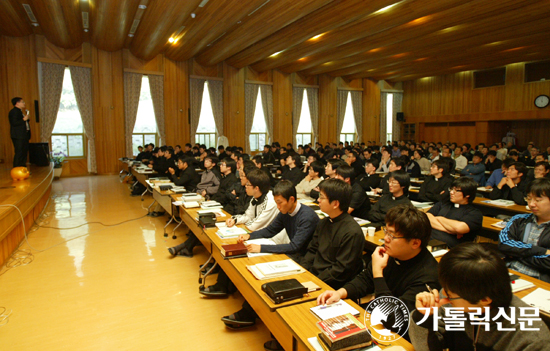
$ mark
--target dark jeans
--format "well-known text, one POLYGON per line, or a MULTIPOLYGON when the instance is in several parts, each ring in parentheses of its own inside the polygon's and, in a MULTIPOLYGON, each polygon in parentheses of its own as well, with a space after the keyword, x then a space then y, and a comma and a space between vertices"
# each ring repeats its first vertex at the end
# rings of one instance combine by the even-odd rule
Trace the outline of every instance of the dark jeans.
POLYGON ((29 147, 29 143, 28 139, 16 139, 12 138, 12 140, 14 147, 15 151, 13 163, 13 167, 26 167, 28 152, 29 147))

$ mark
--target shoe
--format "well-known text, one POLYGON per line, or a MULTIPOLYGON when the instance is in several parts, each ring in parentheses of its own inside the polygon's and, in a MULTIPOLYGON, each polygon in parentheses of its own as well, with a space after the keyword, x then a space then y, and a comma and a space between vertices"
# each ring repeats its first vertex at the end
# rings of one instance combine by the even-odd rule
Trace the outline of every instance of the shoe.
POLYGON ((256 323, 255 320, 237 320, 235 314, 230 315, 222 317, 221 319, 228 328, 233 329, 240 329, 253 326, 256 323))
POLYGON ((284 350, 280 344, 279 345, 278 341, 273 339, 274 340, 270 340, 265 343, 264 344, 264 349, 267 351, 284 351, 284 350))
POLYGON ((217 297, 224 297, 228 296, 228 293, 218 288, 214 285, 207 287, 201 286, 199 289, 199 293, 206 296, 217 297))
POLYGON ((141 196, 141 194, 130 194, 131 197, 136 197, 141 196))
POLYGON ((193 257, 193 253, 188 250, 187 248, 184 248, 178 252, 177 255, 178 256, 189 257, 193 257))
POLYGON ((168 248, 169 253, 173 256, 176 256, 177 253, 174 247, 170 247, 172 248, 168 248))

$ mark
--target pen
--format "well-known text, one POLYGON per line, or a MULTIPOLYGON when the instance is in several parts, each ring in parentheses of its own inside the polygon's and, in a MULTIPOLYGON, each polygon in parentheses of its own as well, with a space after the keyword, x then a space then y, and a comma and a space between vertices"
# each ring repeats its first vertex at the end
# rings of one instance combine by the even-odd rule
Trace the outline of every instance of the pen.
POLYGON ((433 294, 432 289, 430 288, 428 284, 425 284, 428 290, 428 292, 433 294))

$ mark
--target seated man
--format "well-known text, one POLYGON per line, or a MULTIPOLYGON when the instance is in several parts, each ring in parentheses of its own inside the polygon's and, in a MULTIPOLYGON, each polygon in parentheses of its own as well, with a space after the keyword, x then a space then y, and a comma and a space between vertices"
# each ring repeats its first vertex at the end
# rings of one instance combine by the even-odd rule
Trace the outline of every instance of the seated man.
MULTIPOLYGON (((470 350, 518 351, 523 350, 547 350, 550 342, 550 334, 545 324, 539 319, 530 319, 528 323, 517 319, 522 313, 520 309, 531 307, 512 294, 509 274, 504 262, 494 249, 478 244, 469 242, 458 245, 443 256, 439 264, 438 275, 443 290, 434 289, 429 292, 421 292, 416 295, 415 310, 411 310, 410 339, 416 351, 470 350), (433 311, 437 311, 437 321, 434 321, 433 311), (459 325, 458 320, 463 318, 466 320, 459 325), (450 319, 451 312, 455 318, 450 319), (454 308, 452 313, 448 308, 454 308), (509 318, 512 314, 515 318, 509 318), (450 322, 447 326, 446 320, 450 322)), ((524 312, 530 316, 533 310, 524 312)))
POLYGON ((290 180, 294 185, 294 186, 298 185, 305 175, 300 169, 301 163, 301 158, 297 153, 293 153, 288 155, 286 159, 286 166, 288 166, 287 170, 282 172, 281 180, 290 180))
MULTIPOLYGON (((274 189, 274 196, 277 207, 279 210, 275 219, 266 227, 260 230, 253 231, 252 233, 239 236, 238 242, 243 242, 250 239, 267 238, 272 238, 285 229, 290 242, 285 244, 269 245, 263 245, 251 244, 247 246, 248 252, 286 253, 292 258, 296 260, 305 253, 306 250, 319 221, 317 214, 310 208, 302 205, 296 201, 296 193, 295 188, 290 181, 280 181, 274 189)), ((232 329, 236 329, 254 325, 257 315, 249 303, 245 301, 241 310, 231 315, 222 317, 222 320, 226 326, 232 329)), ((228 280, 227 276, 222 276, 223 281, 218 280, 217 286, 212 286, 200 292, 206 295, 204 291, 217 291, 214 289, 223 289, 223 284, 227 284, 228 280)))
POLYGON ((499 238, 499 250, 509 258, 508 267, 519 272, 550 283, 550 179, 546 178, 539 178, 530 183, 527 189, 527 202, 530 208, 533 213, 516 215, 508 222, 506 227, 501 232, 499 238))
POLYGON ((499 184, 503 177, 504 177, 509 166, 515 162, 512 158, 507 158, 502 162, 501 169, 499 170, 495 170, 491 175, 487 181, 485 186, 488 190, 493 188, 498 184, 499 184))
POLYGON ((367 217, 368 220, 372 222, 370 225, 378 228, 384 225, 386 213, 392 208, 400 204, 411 204, 411 203, 408 197, 408 191, 410 184, 410 176, 403 170, 392 172, 391 173, 388 181, 390 193, 382 196, 372 208, 367 217))
POLYGON ((229 202, 231 198, 230 194, 231 190, 230 187, 239 181, 235 175, 236 169, 236 165, 235 161, 230 158, 226 158, 221 161, 220 168, 221 178, 219 187, 216 193, 209 197, 212 201, 217 201, 224 206, 229 202))
POLYGON ((379 188, 382 178, 378 176, 375 172, 379 165, 379 161, 375 158, 371 158, 365 162, 365 172, 357 178, 357 182, 363 189, 365 192, 369 191, 373 191, 374 189, 379 188))
POLYGON ((220 180, 214 171, 214 167, 215 167, 218 161, 214 156, 207 156, 204 160, 204 164, 205 170, 201 176, 201 180, 197 187, 196 191, 204 197, 207 195, 211 195, 217 192, 220 184, 220 180))
POLYGON ((185 187, 186 191, 193 192, 195 191, 196 187, 200 181, 200 176, 195 170, 193 166, 193 159, 186 156, 182 156, 178 158, 177 165, 180 171, 179 178, 176 174, 175 170, 171 167, 168 168, 172 182, 176 185, 185 187))
POLYGON ((485 166, 482 161, 483 161, 483 154, 477 150, 474 154, 472 159, 473 163, 466 166, 461 172, 462 175, 465 175, 475 180, 480 186, 484 186, 485 172, 485 166))
POLYGON ((418 195, 418 200, 422 202, 433 202, 435 203, 440 201, 445 191, 447 191, 454 178, 449 175, 449 163, 444 160, 438 160, 433 162, 430 168, 430 176, 426 176, 423 183, 421 185, 418 195))
POLYGON ((320 192, 319 203, 320 209, 329 216, 321 220, 316 228, 306 253, 300 262, 301 265, 333 288, 338 289, 356 276, 361 270, 363 266, 362 259, 362 253, 364 245, 364 238, 361 228, 353 218, 347 213, 352 193, 351 186, 340 179, 328 179, 320 184, 320 192))
POLYGON ((367 216, 371 208, 370 200, 361 186, 357 182, 353 182, 355 172, 351 166, 347 165, 339 166, 336 172, 336 179, 340 179, 344 181, 352 186, 352 192, 350 204, 347 212, 352 216, 364 219, 367 219, 367 216))
POLYGON ((363 165, 356 151, 350 151, 347 156, 345 160, 346 163, 351 166, 354 170, 354 175, 353 177, 354 179, 359 175, 364 173, 364 170, 363 165))
POLYGON ((495 150, 489 150, 487 154, 487 158, 485 162, 486 171, 494 172, 496 170, 500 169, 502 165, 502 161, 501 160, 497 158, 497 154, 495 150))
MULTIPOLYGON (((395 171, 404 169, 406 165, 405 161, 400 157, 396 157, 392 158, 389 164, 389 171, 390 173, 395 171)), ((390 194, 388 181, 390 176, 388 172, 383 178, 380 184, 381 188, 378 188, 374 190, 375 193, 383 195, 388 194, 390 194)))
POLYGON ((317 187, 319 183, 323 180, 324 172, 324 165, 319 161, 314 161, 308 168, 309 170, 307 176, 296 186, 296 190, 298 199, 310 199, 313 201, 309 196, 312 190, 317 187))
POLYGON ((372 260, 364 270, 352 280, 336 291, 325 291, 317 298, 317 304, 331 304, 345 298, 356 300, 373 293, 376 298, 383 296, 393 296, 399 298, 411 311, 414 307, 416 294, 426 290, 426 284, 435 288, 439 288, 437 276, 437 262, 431 253, 426 248, 430 239, 430 223, 425 214, 409 204, 401 204, 388 211, 384 231, 384 245, 377 248, 372 255, 372 260))
POLYGON ((468 162, 468 159, 463 155, 462 154, 462 148, 458 147, 454 150, 453 158, 455 161, 456 166, 456 170, 460 171, 467 166, 468 162))
MULTIPOLYGON (((338 159, 329 159, 325 167, 325 174, 324 179, 336 178, 336 169, 342 165, 346 165, 345 161, 338 159)), ((319 191, 319 187, 317 187, 312 190, 311 191, 309 197, 310 197, 316 201, 319 197, 320 193, 319 191)))
POLYGON ((244 214, 245 210, 247 209, 249 204, 252 199, 252 196, 249 196, 246 191, 246 185, 248 181, 246 174, 248 174, 255 169, 257 169, 251 161, 245 161, 243 169, 239 173, 239 180, 241 181, 234 184, 229 188, 229 202, 225 205, 223 209, 227 212, 232 215, 244 214))
POLYGON ((506 175, 492 191, 489 195, 489 198, 493 200, 499 199, 512 200, 519 205, 525 205, 527 204, 525 200, 526 195, 527 181, 522 180, 527 174, 527 168, 520 162, 515 162, 510 165, 506 173, 506 175))
POLYGON ((450 190, 450 197, 435 204, 427 213, 432 229, 431 234, 431 238, 445 242, 451 248, 463 242, 474 240, 483 223, 483 213, 472 205, 475 198, 477 188, 477 184, 473 179, 466 177, 460 177, 452 182, 450 190))

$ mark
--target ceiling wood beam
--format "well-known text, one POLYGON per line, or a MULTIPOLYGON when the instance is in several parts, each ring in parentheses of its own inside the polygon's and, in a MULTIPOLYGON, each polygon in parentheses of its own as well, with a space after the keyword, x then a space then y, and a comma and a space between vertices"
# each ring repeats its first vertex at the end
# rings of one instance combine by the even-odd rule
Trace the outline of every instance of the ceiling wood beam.
POLYGON ((122 49, 134 20, 138 8, 139 2, 134 0, 120 0, 116 1, 108 0, 96 0, 90 3, 91 8, 90 15, 90 23, 91 41, 93 45, 102 50, 109 51, 116 51, 122 49))
POLYGON ((83 31, 81 10, 79 1, 69 0, 21 0, 30 5, 43 33, 48 40, 55 45, 64 48, 75 48, 83 44, 83 31))
POLYGON ((5 0, 0 2, 0 35, 19 37, 32 34, 33 32, 29 19, 21 4, 15 0, 5 0))

